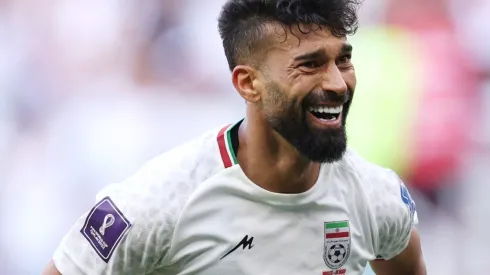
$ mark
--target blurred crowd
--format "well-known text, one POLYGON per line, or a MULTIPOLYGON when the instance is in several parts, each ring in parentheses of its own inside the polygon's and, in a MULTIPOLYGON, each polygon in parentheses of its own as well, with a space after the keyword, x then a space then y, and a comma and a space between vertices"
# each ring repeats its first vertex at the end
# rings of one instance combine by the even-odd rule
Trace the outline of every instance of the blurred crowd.
MULTIPOLYGON (((96 192, 107 184, 120 181, 134 173, 145 161, 205 131, 244 117, 244 104, 232 87, 229 73, 217 30, 217 17, 224 0, 102 0, 0 0, 0 275, 38 274, 48 261, 63 235, 78 217, 92 206, 96 192)), ((366 158, 396 171, 409 185, 417 203, 425 256, 430 274, 483 274, 489 270, 490 236, 486 231, 490 223, 490 205, 486 204, 487 180, 490 176, 490 3, 485 0, 366 0, 360 10, 361 28, 350 40, 354 47, 353 59, 358 77, 358 86, 348 123, 349 143, 366 158)))

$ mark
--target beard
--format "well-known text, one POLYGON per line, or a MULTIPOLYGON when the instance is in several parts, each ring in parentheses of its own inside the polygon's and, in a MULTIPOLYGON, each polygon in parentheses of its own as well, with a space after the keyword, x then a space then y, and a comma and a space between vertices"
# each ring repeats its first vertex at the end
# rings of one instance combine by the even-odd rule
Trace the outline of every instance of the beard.
POLYGON ((340 160, 343 156, 347 148, 347 137, 345 128, 346 120, 351 101, 348 97, 353 94, 350 90, 346 95, 339 95, 334 92, 312 92, 301 102, 296 102, 289 100, 281 90, 278 85, 274 83, 270 83, 267 87, 269 94, 268 100, 264 104, 264 112, 266 119, 272 128, 285 139, 305 157, 313 162, 326 163, 332 163, 340 160), (342 119, 340 127, 321 129, 311 126, 307 121, 308 106, 311 106, 318 102, 327 101, 343 104, 342 119))

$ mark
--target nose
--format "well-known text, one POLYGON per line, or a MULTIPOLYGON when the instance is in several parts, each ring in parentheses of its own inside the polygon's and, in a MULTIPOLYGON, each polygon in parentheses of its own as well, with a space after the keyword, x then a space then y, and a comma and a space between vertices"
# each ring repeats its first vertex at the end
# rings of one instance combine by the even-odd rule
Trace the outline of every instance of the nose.
POLYGON ((343 95, 343 94, 347 93, 348 89, 347 85, 339 69, 335 63, 333 63, 327 67, 323 75, 322 83, 322 87, 323 91, 329 91, 334 92, 339 95, 343 95))

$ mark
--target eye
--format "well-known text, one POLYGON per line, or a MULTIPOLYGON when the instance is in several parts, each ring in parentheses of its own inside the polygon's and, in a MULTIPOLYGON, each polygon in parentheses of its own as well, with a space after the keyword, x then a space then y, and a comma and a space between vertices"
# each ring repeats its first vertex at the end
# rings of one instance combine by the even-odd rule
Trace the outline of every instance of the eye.
POLYGON ((310 61, 303 63, 299 66, 306 68, 312 69, 317 68, 321 66, 317 61, 310 61))
POLYGON ((345 64, 350 62, 352 58, 352 55, 351 54, 348 54, 344 55, 338 59, 338 60, 340 64, 345 64))

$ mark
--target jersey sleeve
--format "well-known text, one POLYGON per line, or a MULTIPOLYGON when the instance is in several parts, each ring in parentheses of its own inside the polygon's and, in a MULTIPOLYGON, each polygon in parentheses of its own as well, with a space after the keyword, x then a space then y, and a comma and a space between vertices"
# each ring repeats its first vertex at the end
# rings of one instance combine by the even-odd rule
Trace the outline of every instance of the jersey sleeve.
POLYGON ((388 172, 384 179, 381 180, 377 194, 378 198, 373 200, 375 207, 376 223, 378 227, 378 236, 377 259, 381 259, 388 260, 400 254, 407 246, 410 239, 411 233, 413 226, 417 225, 418 221, 415 203, 411 197, 409 192, 402 180, 392 171, 388 169, 388 172))
MULTIPOLYGON (((58 270, 64 275, 91 274, 91 275, 108 274, 149 274, 155 267, 164 265, 165 255, 170 246, 173 223, 167 218, 166 206, 156 202, 155 193, 148 186, 143 183, 132 181, 122 183, 110 186, 101 191, 96 198, 96 202, 92 209, 80 217, 64 238, 55 252, 53 260, 58 270)), ((160 201, 164 201, 170 197, 159 197, 160 201)))

